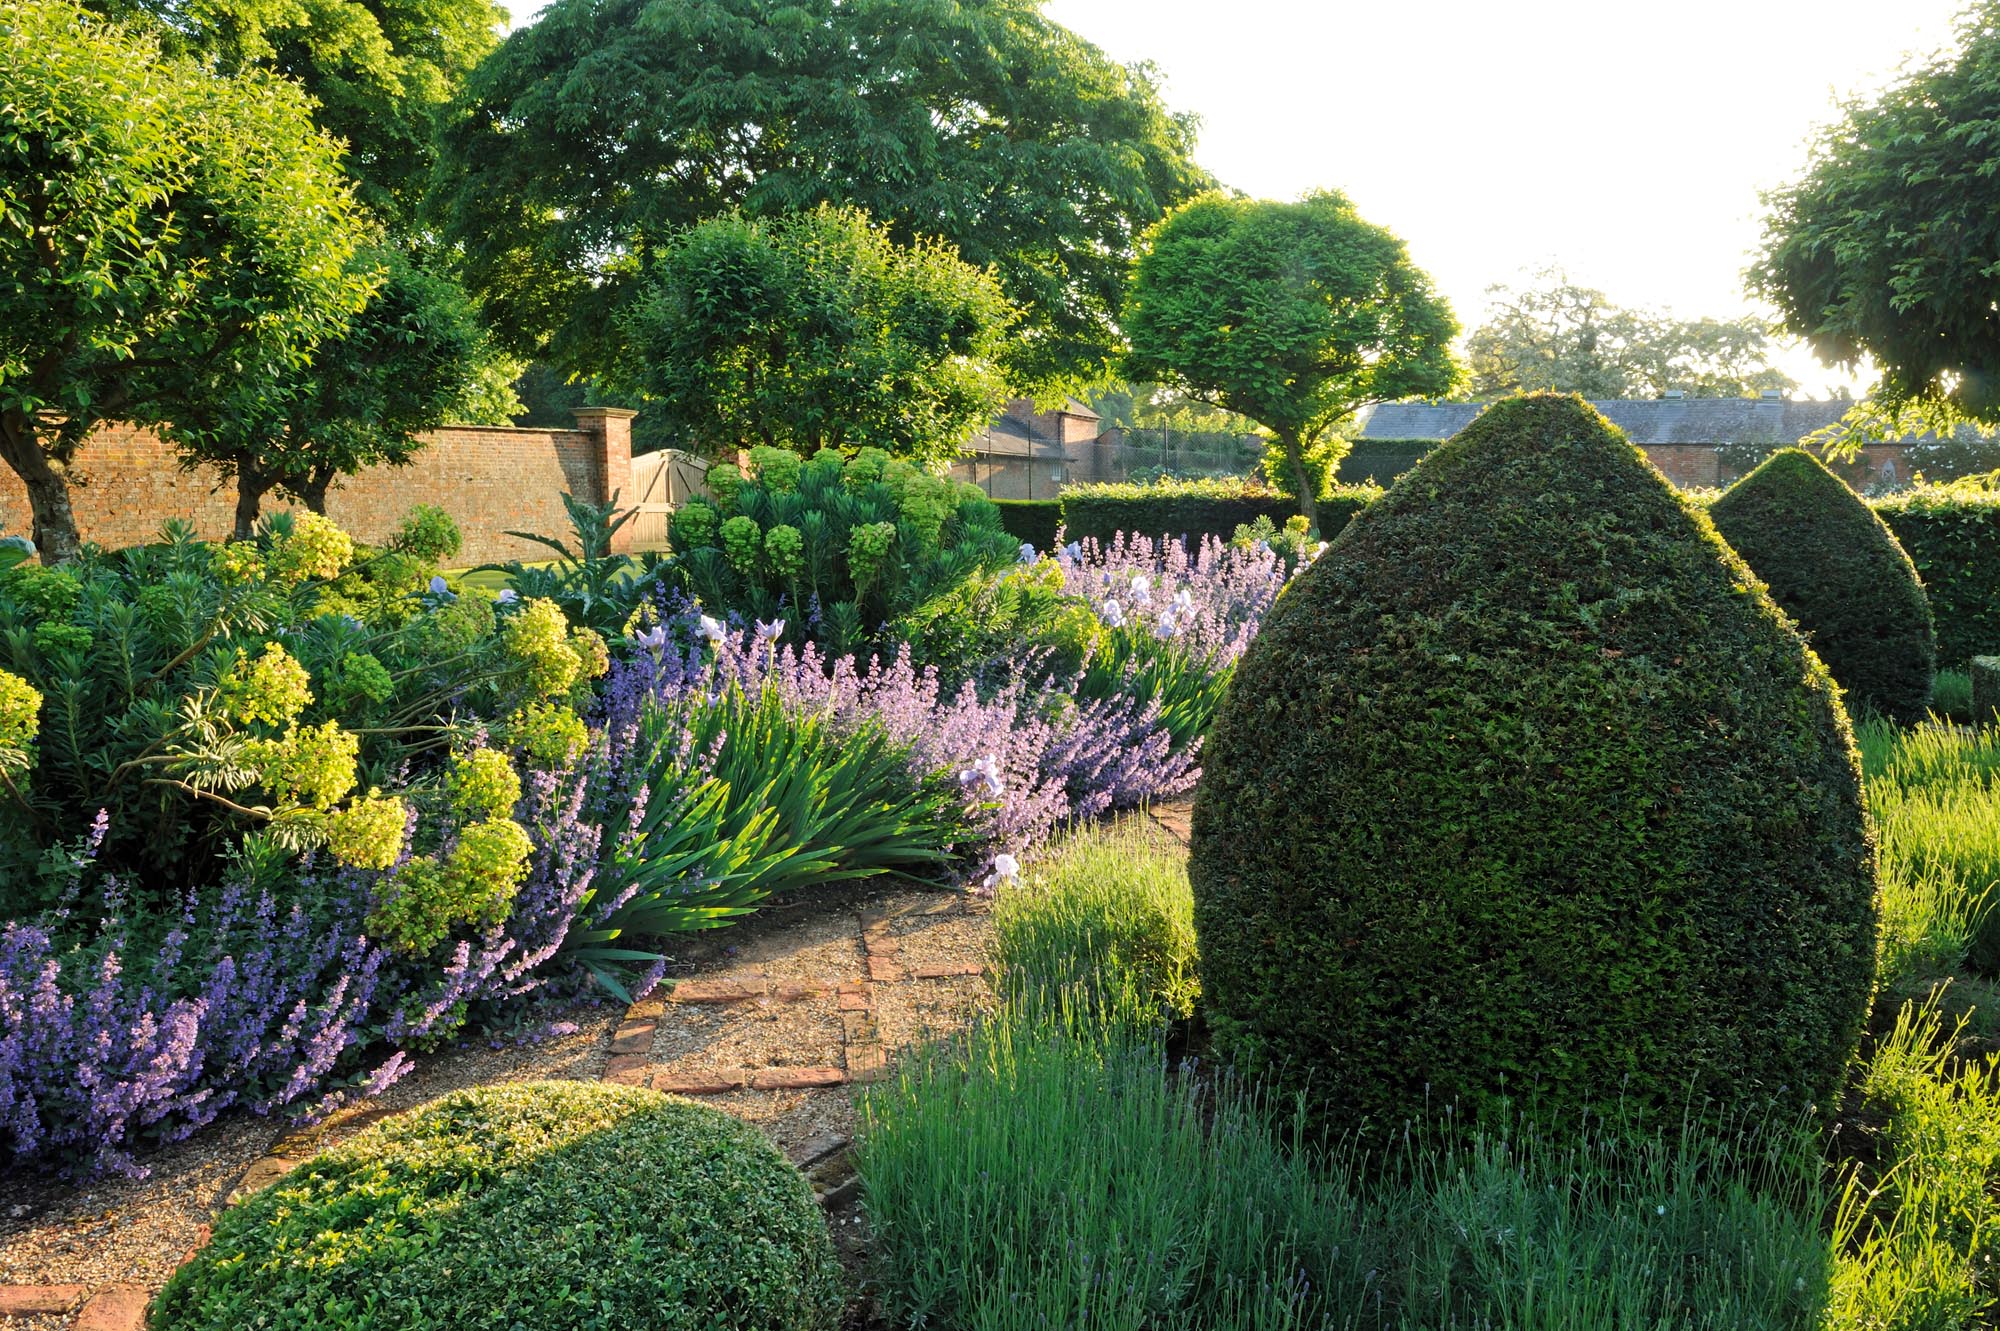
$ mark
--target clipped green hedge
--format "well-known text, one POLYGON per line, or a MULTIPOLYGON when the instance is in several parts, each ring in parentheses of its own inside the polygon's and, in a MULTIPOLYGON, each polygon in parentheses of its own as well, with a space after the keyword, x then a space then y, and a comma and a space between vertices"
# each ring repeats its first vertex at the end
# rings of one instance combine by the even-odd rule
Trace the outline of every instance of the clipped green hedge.
POLYGON ((1362 439, 1352 441, 1349 452, 1342 458, 1336 472, 1336 480, 1343 485, 1362 485, 1389 486, 1442 442, 1436 439, 1362 439))
POLYGON ((1938 663, 1962 669, 1974 656, 2000 654, 2000 492, 1961 484, 1946 486, 1922 486, 1874 500, 1872 506, 1908 554, 1922 580, 1934 617, 1938 663))
POLYGON ((1574 396, 1538 395, 1498 403, 1399 482, 1284 591, 1246 653, 1204 749, 1190 863, 1204 1008, 1219 1051, 1281 1094, 1304 1091, 1325 1126, 1391 1133, 1454 1105, 1459 1124, 1520 1112, 1563 1134, 1594 1116, 1637 1112, 1659 1127, 1746 1110, 1830 1107, 1867 1011, 1875 970, 1876 878, 1854 744, 1829 675, 1707 521, 1600 415, 1574 396))
POLYGON ((646 1090, 583 1082, 539 1082, 464 1090, 381 1123, 310 1161, 216 1220, 212 1241, 168 1282, 150 1314, 152 1331, 394 1328, 398 1331, 582 1331, 836 1331, 843 1316, 842 1282, 825 1221, 804 1179, 757 1127, 708 1107, 646 1090))
POLYGON ((1779 606, 1789 613, 1845 692, 1850 709, 1871 709, 1905 722, 1922 719, 1930 703, 1936 656, 1931 611, 1911 560, 1883 522, 1846 483, 1803 449, 1779 449, 1712 503, 1708 511, 1721 535, 1763 581, 1779 606))
MULTIPOLYGON (((1239 526, 1250 524, 1263 515, 1279 527, 1299 511, 1295 500, 1240 478, 1212 478, 1192 480, 1166 480, 1145 484, 1095 483, 1066 487, 1060 500, 1068 538, 1108 541, 1120 531, 1154 537, 1186 537, 1191 545, 1208 535, 1228 540, 1239 526)), ((1336 487, 1321 498, 1322 536, 1329 538, 1382 493, 1374 487, 1336 487)))
POLYGON ((1003 528, 1018 540, 1033 545, 1037 551, 1045 553, 1054 548, 1057 533, 1063 522, 1061 501, 1057 499, 1041 500, 995 500, 1003 528))

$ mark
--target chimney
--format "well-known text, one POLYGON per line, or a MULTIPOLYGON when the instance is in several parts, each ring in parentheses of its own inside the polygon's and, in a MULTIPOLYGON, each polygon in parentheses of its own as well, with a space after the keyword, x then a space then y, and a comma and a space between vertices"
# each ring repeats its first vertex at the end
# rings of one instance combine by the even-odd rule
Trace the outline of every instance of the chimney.
POLYGON ((1784 401, 1784 393, 1778 389, 1762 389, 1760 393, 1760 400, 1769 401, 1784 401))
POLYGON ((1677 388, 1669 388, 1664 391, 1663 396, 1664 400, 1671 400, 1676 401, 1684 399, 1685 395, 1685 390, 1677 388))

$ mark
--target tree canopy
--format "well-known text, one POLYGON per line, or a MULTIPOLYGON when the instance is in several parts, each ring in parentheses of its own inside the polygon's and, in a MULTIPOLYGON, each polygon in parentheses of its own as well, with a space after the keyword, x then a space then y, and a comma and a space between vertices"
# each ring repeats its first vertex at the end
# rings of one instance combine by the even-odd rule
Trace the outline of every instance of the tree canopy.
POLYGON ((321 339, 304 362, 279 362, 247 376, 238 367, 212 374, 165 426, 188 467, 206 464, 237 482, 236 534, 240 540, 251 536, 263 496, 275 488, 324 514, 328 490, 336 478, 374 466, 406 464, 422 446, 417 434, 455 420, 503 424, 514 403, 497 364, 469 300, 457 284, 423 269, 394 247, 371 247, 357 255, 352 269, 375 288, 365 307, 340 330, 321 339))
POLYGON ((121 418, 147 423, 173 420, 216 375, 236 374, 245 386, 263 367, 300 363, 316 340, 338 331, 367 298, 370 281, 349 266, 364 229, 334 143, 312 126, 304 96, 280 78, 255 71, 229 79, 160 52, 153 42, 96 21, 67 0, 25 0, 0 11, 0 454, 23 480, 34 513, 34 540, 47 561, 68 558, 79 544, 67 488, 76 450, 97 422, 121 418))
POLYGON ((994 267, 1009 298, 1026 312, 1008 367, 1016 384, 1077 384, 1097 377, 1120 345, 1115 315, 1134 234, 1208 182, 1190 159, 1194 124, 1167 111, 1147 69, 1124 67, 1042 14, 1039 0, 559 0, 514 35, 471 78, 468 113, 447 132, 441 212, 471 288, 512 354, 549 359, 569 373, 600 374, 614 362, 624 313, 647 292, 652 270, 681 228, 736 208, 754 216, 803 211, 821 202, 853 203, 890 227, 899 242, 937 236, 977 267, 994 267))
POLYGON ((1601 291, 1574 282, 1560 268, 1546 268, 1520 286, 1497 285, 1487 290, 1493 306, 1487 319, 1467 338, 1466 353, 1470 395, 1482 400, 1535 391, 1572 392, 1591 399, 1652 398, 1676 388, 1693 397, 1753 396, 1765 389, 1791 389, 1795 382, 1771 365, 1770 330, 1756 318, 1680 320, 1664 314, 1618 307, 1601 291))
POLYGON ((1872 399, 1887 412, 1917 411, 1939 426, 1952 417, 2000 423, 2000 142, 1993 129, 2000 104, 2000 1, 1982 0, 1960 17, 1957 50, 1923 65, 1873 99, 1852 101, 1819 133, 1800 179, 1769 194, 1762 250, 1749 276, 1753 288, 1777 306, 1787 328, 1808 340, 1823 362, 1851 367, 1869 357, 1881 372, 1872 399))
POLYGON ((964 262, 947 245, 929 240, 900 246, 856 208, 825 207, 765 221, 728 215, 695 225, 659 253, 645 287, 624 318, 625 347, 612 383, 650 396, 649 414, 690 447, 713 452, 760 444, 798 450, 872 446, 936 469, 960 452, 971 431, 989 420, 1005 399, 1005 378, 997 363, 1015 313, 992 275, 964 262))
POLYGON ((187 56, 225 76, 257 68, 292 79, 312 98, 315 123, 346 145, 345 168, 358 185, 361 202, 399 234, 415 229, 435 162, 435 143, 441 119, 473 67, 496 46, 504 11, 490 0, 85 0, 86 7, 130 28, 155 32, 169 53, 187 56))
POLYGON ((1449 346, 1459 327, 1449 307, 1394 234, 1361 219, 1345 196, 1325 191, 1291 204, 1209 194, 1174 211, 1143 237, 1127 300, 1124 322, 1132 347, 1126 370, 1134 377, 1159 381, 1258 422, 1273 434, 1296 481, 1302 512, 1317 526, 1317 488, 1310 461, 1328 428, 1366 404, 1449 392, 1458 374, 1449 346))

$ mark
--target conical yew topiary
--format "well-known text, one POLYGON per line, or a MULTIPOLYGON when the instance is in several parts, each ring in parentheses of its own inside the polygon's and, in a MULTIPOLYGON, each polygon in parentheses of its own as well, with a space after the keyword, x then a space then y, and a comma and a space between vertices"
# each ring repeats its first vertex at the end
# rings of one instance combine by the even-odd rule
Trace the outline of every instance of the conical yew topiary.
POLYGON ((1709 510, 1719 532, 1765 583, 1773 599, 1789 614, 1846 693, 1850 709, 1872 709, 1902 720, 1921 719, 1928 706, 1937 661, 1932 613, 1913 563, 1886 525, 1848 486, 1803 449, 1780 450, 1730 488, 1709 510))
POLYGON ((1586 1113, 1636 1109, 1669 1126, 1696 1115, 1828 1103, 1867 1013, 1875 964, 1875 863, 1852 738, 1826 672, 1713 529, 1607 421, 1576 397, 1541 395, 1500 402, 1407 474, 1282 595, 1243 659, 1209 741, 1194 815, 1191 871, 1205 1008, 1221 1051, 1285 1089, 1304 1088, 1326 1125, 1391 1130, 1449 1106, 1462 1124, 1508 1101, 1542 1123, 1574 1126, 1586 1113))

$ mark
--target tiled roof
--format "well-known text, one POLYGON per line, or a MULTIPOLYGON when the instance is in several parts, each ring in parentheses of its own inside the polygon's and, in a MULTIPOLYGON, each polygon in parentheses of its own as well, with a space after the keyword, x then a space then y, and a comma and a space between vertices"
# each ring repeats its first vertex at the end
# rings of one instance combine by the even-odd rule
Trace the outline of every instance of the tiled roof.
MULTIPOLYGON (((1852 402, 1751 398, 1610 399, 1592 404, 1638 445, 1748 443, 1790 444, 1839 421, 1852 406, 1852 402)), ((1362 432, 1361 438, 1449 438, 1472 421, 1487 403, 1390 403, 1375 407, 1362 432)))

